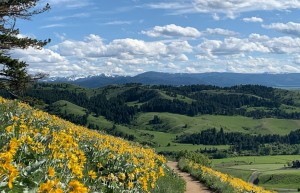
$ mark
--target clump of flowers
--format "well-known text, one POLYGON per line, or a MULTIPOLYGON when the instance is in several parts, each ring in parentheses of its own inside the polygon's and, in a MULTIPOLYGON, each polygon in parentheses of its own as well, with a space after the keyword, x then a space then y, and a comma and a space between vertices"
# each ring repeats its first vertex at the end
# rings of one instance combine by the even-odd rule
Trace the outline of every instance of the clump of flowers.
POLYGON ((158 178, 164 175, 164 168, 165 158, 156 154, 152 149, 148 149, 132 144, 125 140, 107 135, 78 126, 54 116, 41 111, 35 110, 26 104, 4 99, 0 97, 0 191, 22 192, 27 191, 59 193, 66 192, 104 192, 109 191, 120 192, 126 190, 130 192, 149 192, 154 186, 158 178))
POLYGON ((263 188, 244 181, 241 179, 233 177, 230 175, 222 173, 218 171, 212 169, 212 168, 204 166, 187 159, 183 159, 185 160, 180 160, 181 164, 182 162, 184 166, 189 172, 199 175, 197 177, 202 181, 212 188, 217 189, 222 192, 244 193, 277 193, 274 191, 270 191, 263 188))

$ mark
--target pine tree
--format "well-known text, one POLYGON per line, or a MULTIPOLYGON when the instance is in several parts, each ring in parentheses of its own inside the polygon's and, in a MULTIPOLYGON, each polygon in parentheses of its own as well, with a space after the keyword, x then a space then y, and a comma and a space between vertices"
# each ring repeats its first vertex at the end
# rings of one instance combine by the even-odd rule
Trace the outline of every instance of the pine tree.
POLYGON ((20 37, 19 29, 15 27, 17 19, 21 19, 30 20, 32 16, 42 13, 50 9, 49 3, 41 8, 37 8, 39 0, 2 0, 0 3, 0 89, 5 89, 14 96, 19 97, 30 83, 45 76, 45 74, 38 73, 40 74, 31 75, 27 72, 26 68, 28 65, 24 62, 13 58, 9 55, 9 51, 16 48, 23 49, 30 47, 40 49, 48 43, 50 42, 50 39, 41 41, 32 38, 24 37, 20 37))

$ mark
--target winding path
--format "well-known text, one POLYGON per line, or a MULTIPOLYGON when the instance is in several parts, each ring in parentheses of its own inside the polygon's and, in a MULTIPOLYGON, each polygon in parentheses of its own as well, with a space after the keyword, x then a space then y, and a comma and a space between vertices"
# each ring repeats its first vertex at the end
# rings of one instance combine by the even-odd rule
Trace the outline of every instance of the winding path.
POLYGON ((254 171, 251 175, 248 180, 248 182, 254 184, 254 182, 258 177, 259 172, 257 170, 255 171, 254 171))
POLYGON ((203 185, 203 184, 196 180, 191 177, 188 173, 180 171, 178 168, 178 163, 176 162, 168 161, 167 164, 168 168, 169 167, 186 181, 186 192, 184 193, 212 193, 212 191, 208 190, 208 188, 203 185))

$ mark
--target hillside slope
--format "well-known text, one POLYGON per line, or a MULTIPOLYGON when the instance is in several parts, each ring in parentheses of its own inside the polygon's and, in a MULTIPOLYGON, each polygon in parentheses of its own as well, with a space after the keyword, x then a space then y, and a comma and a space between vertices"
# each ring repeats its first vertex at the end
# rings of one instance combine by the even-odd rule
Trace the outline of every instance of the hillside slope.
POLYGON ((122 139, 99 133, 80 126, 75 125, 59 118, 40 111, 35 110, 25 104, 0 98, 0 191, 9 192, 23 192, 28 190, 35 192, 93 192, 97 191, 104 192, 120 192, 126 190, 141 192, 147 191, 155 187, 155 183, 160 177, 164 175, 164 167, 165 159, 157 154, 151 149, 146 149, 128 142, 122 139))

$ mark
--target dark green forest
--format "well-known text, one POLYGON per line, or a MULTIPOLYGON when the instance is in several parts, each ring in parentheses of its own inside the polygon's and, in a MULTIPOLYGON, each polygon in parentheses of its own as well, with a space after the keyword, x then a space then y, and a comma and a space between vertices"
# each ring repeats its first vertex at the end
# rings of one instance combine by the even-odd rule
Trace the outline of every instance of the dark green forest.
MULTIPOLYGON (((77 105, 88 109, 88 113, 94 113, 98 116, 103 116, 107 119, 116 123, 129 124, 134 118, 137 113, 142 112, 166 112, 192 116, 205 114, 216 115, 238 115, 250 117, 257 119, 269 117, 291 119, 296 119, 300 118, 300 112, 289 112, 279 106, 284 105, 294 106, 295 103, 292 98, 284 98, 286 91, 269 87, 254 85, 245 85, 229 87, 222 87, 202 85, 176 86, 148 86, 137 84, 129 84, 122 86, 110 86, 102 88, 100 92, 96 92, 89 96, 86 92, 81 91, 77 89, 67 89, 68 84, 52 84, 42 83, 34 85, 31 90, 27 91, 26 95, 40 100, 48 105, 47 111, 52 112, 51 104, 59 100, 66 100, 77 105), (111 92, 121 88, 126 88, 124 92, 108 97, 111 92), (137 105, 127 105, 131 102, 135 102, 137 105), (161 92, 170 97, 162 97, 161 92), (186 102, 186 98, 193 102, 186 102)), ((80 120, 79 124, 86 125, 84 115, 82 119, 77 117, 69 119, 76 120, 80 120)))
MULTIPOLYGON (((134 123, 136 118, 141 114, 151 112, 180 114, 191 117, 203 115, 245 116, 254 119, 270 118, 283 119, 300 119, 300 97, 298 92, 256 85, 244 85, 229 87, 223 87, 204 85, 175 86, 157 85, 128 84, 119 86, 108 86, 96 89, 86 89, 73 85, 61 83, 38 83, 25 93, 30 104, 75 123, 86 126, 92 129, 101 130, 100 126, 88 121, 89 116, 97 117, 101 116, 115 124, 109 128, 106 128, 106 132, 116 136, 122 137, 131 140, 136 140, 136 136, 118 129, 116 125, 125 125, 130 128, 134 123), (61 100, 68 101, 85 109, 83 114, 73 114, 63 109, 55 103, 61 100)), ((224 132, 223 128, 220 129, 212 128, 197 132, 188 134, 178 135, 173 141, 177 143, 200 145, 227 145, 231 147, 225 153, 216 149, 203 149, 199 151, 213 155, 218 158, 226 155, 235 153, 252 155, 283 154, 299 154, 300 130, 296 128, 287 135, 271 134, 262 135, 252 134, 247 134, 240 132, 224 132)), ((164 123, 159 116, 155 116, 147 123, 155 128, 163 127, 164 123)), ((7 98, 12 98, 10 94, 3 91, 0 93, 7 98)), ((182 129, 187 128, 188 124, 185 124, 182 129)))

